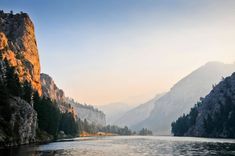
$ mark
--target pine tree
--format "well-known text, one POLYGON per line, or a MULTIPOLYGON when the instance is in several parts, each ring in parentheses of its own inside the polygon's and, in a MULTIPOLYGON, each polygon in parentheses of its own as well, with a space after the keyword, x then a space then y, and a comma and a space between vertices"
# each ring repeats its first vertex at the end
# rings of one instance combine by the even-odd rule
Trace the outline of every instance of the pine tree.
POLYGON ((8 62, 7 60, 4 60, 6 67, 6 87, 13 96, 21 96, 22 90, 22 89, 18 76, 15 72, 15 68, 11 67, 8 62))

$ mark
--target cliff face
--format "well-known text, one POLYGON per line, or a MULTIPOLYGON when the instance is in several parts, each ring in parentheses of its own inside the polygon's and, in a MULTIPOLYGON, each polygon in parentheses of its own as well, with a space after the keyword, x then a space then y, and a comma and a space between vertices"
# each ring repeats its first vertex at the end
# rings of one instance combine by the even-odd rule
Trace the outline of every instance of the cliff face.
POLYGON ((49 75, 42 73, 40 79, 42 87, 42 95, 49 98, 56 103, 61 112, 71 112, 76 118, 76 111, 74 111, 74 109, 70 104, 65 101, 65 95, 63 90, 58 88, 54 81, 49 75))
POLYGON ((231 76, 226 78, 213 88, 213 90, 194 107, 191 110, 189 114, 181 117, 175 122, 172 125, 172 132, 176 135, 192 136, 203 137, 216 137, 235 138, 235 73, 231 76))
MULTIPOLYGON (((12 83, 6 82, 6 77, 7 69, 6 63, 13 69, 15 74, 17 75, 18 81, 23 84, 27 81, 31 85, 33 89, 41 94, 40 75, 40 66, 38 53, 37 46, 34 33, 34 27, 32 22, 27 14, 23 13, 14 15, 10 13, 5 13, 0 10, 0 86, 1 84, 0 91, 0 112, 0 146, 8 146, 26 144, 35 141, 36 136, 37 120, 37 114, 33 108, 32 105, 27 102, 17 95, 11 95, 10 88, 6 88, 7 84, 9 86, 15 85, 12 83)), ((15 79, 12 77, 8 77, 8 79, 15 79)), ((21 91, 20 94, 24 94, 21 91)))
POLYGON ((28 15, 24 13, 14 15, 10 13, 3 13, 1 10, 0 15, 0 46, 1 60, 5 59, 9 62, 11 66, 16 67, 17 72, 20 80, 22 82, 26 81, 30 82, 33 88, 38 91, 41 96, 40 73, 40 67, 38 51, 34 31, 34 26, 28 15))
POLYGON ((14 109, 10 117, 10 120, 5 125, 3 120, 1 117, 0 134, 0 145, 3 146, 12 146, 26 144, 31 143, 36 141, 36 137, 37 119, 37 114, 33 107, 25 101, 17 97, 10 97, 9 100, 9 104, 10 108, 14 109))
POLYGON ((54 100, 58 103, 62 103, 65 102, 65 95, 63 91, 64 90, 59 89, 56 85, 54 81, 49 75, 42 73, 40 77, 40 79, 42 87, 42 91, 44 96, 49 97, 53 100, 54 100))
POLYGON ((85 119, 89 122, 88 123, 92 124, 92 123, 99 126, 105 126, 106 124, 106 118, 104 113, 96 108, 94 108, 94 107, 90 105, 86 105, 80 104, 76 102, 72 99, 68 98, 66 98, 67 103, 71 104, 71 105, 75 110, 77 113, 77 117, 82 120, 84 121, 85 119))

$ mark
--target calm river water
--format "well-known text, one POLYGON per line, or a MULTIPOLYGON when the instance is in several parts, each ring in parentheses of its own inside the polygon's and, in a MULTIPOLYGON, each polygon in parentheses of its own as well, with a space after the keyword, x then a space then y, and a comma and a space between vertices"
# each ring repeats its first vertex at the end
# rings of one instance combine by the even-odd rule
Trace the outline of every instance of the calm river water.
POLYGON ((150 136, 115 136, 111 137, 100 137, 78 138, 56 142, 51 143, 42 145, 36 145, 24 146, 17 148, 0 150, 0 155, 5 156, 159 156, 178 156, 183 155, 208 156, 212 155, 225 156, 235 155, 235 140, 229 139, 210 139, 202 138, 180 137, 176 137, 150 136))

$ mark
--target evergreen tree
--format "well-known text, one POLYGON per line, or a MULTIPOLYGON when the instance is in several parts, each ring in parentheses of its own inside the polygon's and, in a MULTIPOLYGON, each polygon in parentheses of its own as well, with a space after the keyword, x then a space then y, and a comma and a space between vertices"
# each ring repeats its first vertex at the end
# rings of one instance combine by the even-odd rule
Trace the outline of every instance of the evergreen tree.
POLYGON ((45 131, 52 135, 57 136, 58 132, 61 115, 60 111, 56 106, 50 99, 44 98, 41 99, 37 97, 37 94, 35 94, 34 99, 34 108, 37 112, 38 116, 38 125, 40 129, 45 131))
POLYGON ((65 132, 65 134, 75 136, 78 134, 78 129, 77 124, 71 112, 65 112, 67 113, 63 113, 61 119, 60 123, 60 127, 59 130, 61 130, 65 132))
POLYGON ((6 68, 6 87, 13 96, 21 96, 22 89, 21 86, 18 76, 15 72, 15 68, 14 68, 10 66, 8 61, 7 60, 3 61, 5 62, 6 68))

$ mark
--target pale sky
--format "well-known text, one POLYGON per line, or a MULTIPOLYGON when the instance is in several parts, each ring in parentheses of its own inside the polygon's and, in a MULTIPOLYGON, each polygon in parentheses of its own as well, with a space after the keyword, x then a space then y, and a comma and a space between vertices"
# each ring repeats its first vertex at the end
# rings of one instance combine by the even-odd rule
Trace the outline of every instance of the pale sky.
POLYGON ((41 62, 42 72, 51 75, 59 87, 65 91, 66 95, 72 97, 78 101, 96 105, 101 105, 114 102, 141 103, 159 93, 167 91, 179 80, 197 68, 203 65, 209 61, 220 61, 226 63, 235 63, 235 0, 220 1, 216 0, 121 0, 84 0, 56 1, 40 0, 19 2, 18 0, 0 0, 2 9, 6 11, 12 10, 15 12, 23 11, 29 14, 35 25, 36 34, 41 62))

